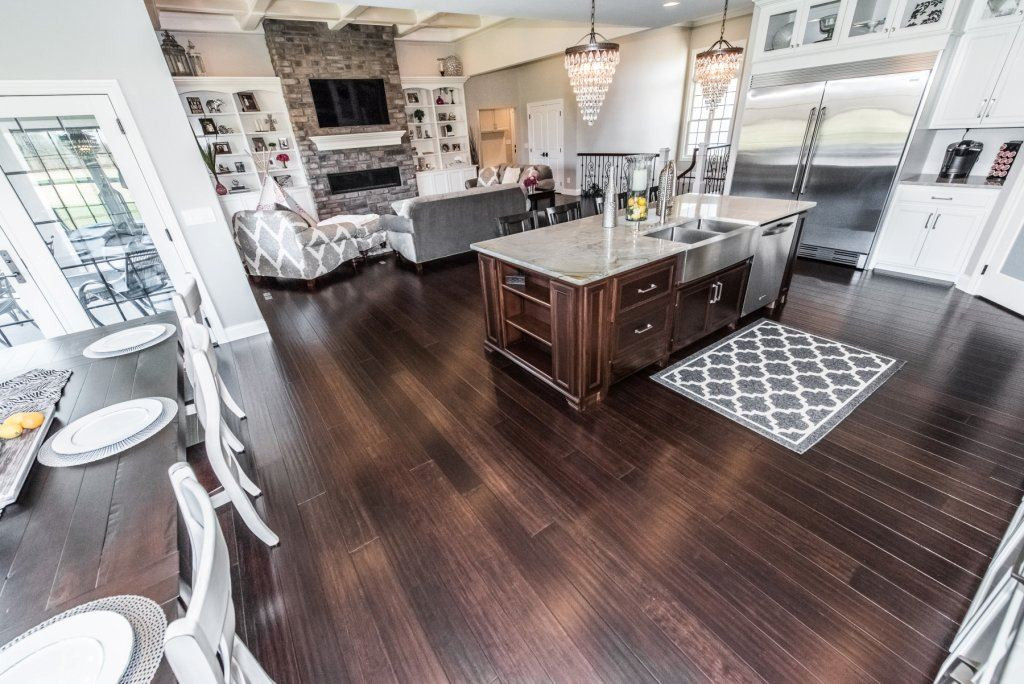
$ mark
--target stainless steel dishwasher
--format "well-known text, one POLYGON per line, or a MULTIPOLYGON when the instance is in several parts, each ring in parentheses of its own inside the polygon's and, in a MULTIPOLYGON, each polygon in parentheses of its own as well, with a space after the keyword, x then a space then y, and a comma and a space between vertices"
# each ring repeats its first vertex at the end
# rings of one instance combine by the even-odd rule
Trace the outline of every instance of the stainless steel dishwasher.
POLYGON ((782 282, 793 245, 793 241, 800 216, 792 216, 764 226, 756 246, 741 315, 746 315, 763 307, 774 303, 778 298, 782 282))

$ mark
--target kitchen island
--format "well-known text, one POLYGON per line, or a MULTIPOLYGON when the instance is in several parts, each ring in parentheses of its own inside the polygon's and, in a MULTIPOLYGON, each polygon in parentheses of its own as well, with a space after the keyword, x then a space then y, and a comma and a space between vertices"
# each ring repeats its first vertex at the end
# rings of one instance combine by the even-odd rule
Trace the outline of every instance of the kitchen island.
POLYGON ((571 406, 582 411, 602 401, 611 384, 653 363, 665 363, 671 353, 739 320, 748 295, 758 308, 784 300, 803 216, 815 203, 730 196, 682 195, 675 198, 670 217, 663 223, 656 217, 636 229, 620 217, 618 228, 606 230, 601 215, 476 243, 485 304, 485 350, 503 355, 564 395, 571 406), (778 270, 771 270, 771 236, 789 232, 778 270), (748 294, 748 283, 756 283, 761 290, 748 294))

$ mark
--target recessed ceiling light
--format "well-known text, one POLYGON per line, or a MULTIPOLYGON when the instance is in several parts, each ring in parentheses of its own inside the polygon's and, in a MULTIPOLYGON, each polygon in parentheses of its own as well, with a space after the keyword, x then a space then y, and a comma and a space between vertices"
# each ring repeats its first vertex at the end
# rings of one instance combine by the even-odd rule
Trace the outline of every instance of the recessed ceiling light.
POLYGON ((674 0, 670 0, 668 1, 663 3, 664 8, 665 7, 671 7, 679 5, 679 2, 674 0))

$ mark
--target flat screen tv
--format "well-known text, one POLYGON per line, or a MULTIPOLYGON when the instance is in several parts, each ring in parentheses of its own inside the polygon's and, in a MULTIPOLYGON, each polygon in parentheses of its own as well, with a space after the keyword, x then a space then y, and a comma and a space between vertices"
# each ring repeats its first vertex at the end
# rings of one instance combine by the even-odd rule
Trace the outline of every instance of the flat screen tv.
POLYGON ((384 79, 309 79, 319 127, 325 128, 388 124, 390 123, 385 88, 384 79))

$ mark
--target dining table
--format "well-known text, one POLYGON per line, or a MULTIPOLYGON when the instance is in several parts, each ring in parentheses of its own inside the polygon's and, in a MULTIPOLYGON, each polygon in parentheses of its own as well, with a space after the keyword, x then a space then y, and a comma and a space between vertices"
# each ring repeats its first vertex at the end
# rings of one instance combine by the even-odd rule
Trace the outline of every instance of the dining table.
MULTIPOLYGON (((76 419, 112 404, 144 397, 165 397, 179 402, 176 417, 151 438, 116 455, 80 466, 50 468, 34 462, 16 502, 5 507, 0 518, 0 645, 60 612, 99 598, 128 594, 145 596, 161 606, 169 621, 179 617, 180 533, 176 500, 166 472, 173 463, 185 460, 185 429, 184 390, 178 350, 178 333, 152 347, 110 358, 86 358, 82 350, 112 332, 150 323, 178 323, 173 313, 160 314, 0 350, 0 381, 33 369, 66 369, 72 372, 56 408, 49 435, 76 419)), ((165 660, 153 681, 175 681, 165 660)))

